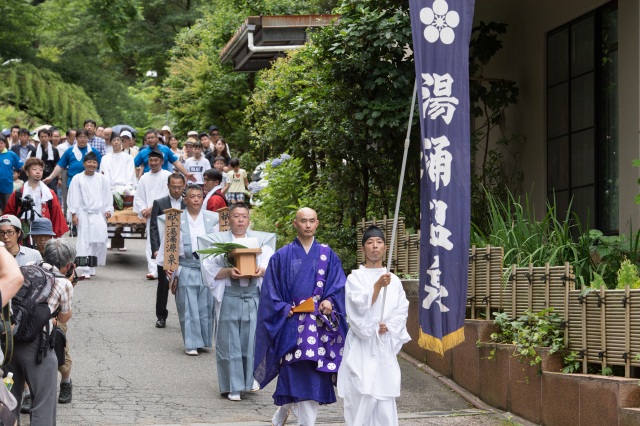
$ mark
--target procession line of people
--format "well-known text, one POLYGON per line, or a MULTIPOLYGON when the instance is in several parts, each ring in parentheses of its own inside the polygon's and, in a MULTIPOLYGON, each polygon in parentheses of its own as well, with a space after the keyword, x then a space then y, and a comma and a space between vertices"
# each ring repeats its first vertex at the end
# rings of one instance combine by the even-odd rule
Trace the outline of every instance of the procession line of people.
MULTIPOLYGON (((168 292, 174 287, 176 309, 186 355, 193 356, 215 347, 219 393, 231 401, 241 401, 243 392, 257 392, 277 378, 273 400, 277 407, 271 424, 284 425, 292 412, 300 425, 315 425, 319 406, 336 402, 337 395, 344 399, 344 415, 347 425, 398 425, 396 399, 400 394, 400 371, 396 355, 409 338, 406 328, 408 303, 399 279, 383 267, 386 246, 383 233, 375 226, 367 229, 361 242, 365 263, 347 277, 337 253, 314 238, 320 222, 315 211, 309 207, 298 210, 292 224, 298 236, 276 251, 276 235, 252 229, 250 209, 244 202, 248 179, 237 158, 231 158, 216 125, 207 132, 189 134, 187 156, 168 127, 159 132, 151 129, 144 134, 144 146, 136 153, 129 141, 135 137, 126 129, 119 134, 104 130, 88 119, 84 126, 55 147, 49 143, 50 132, 39 133, 39 146, 23 145, 24 132, 19 128, 18 141, 8 153, 4 136, 0 137, 0 156, 6 156, 2 177, 9 171, 22 173, 25 183, 19 190, 8 190, 0 179, 0 206, 18 215, 0 219, 0 235, 19 259, 36 258, 37 250, 27 249, 24 238, 12 245, 13 238, 42 228, 41 220, 50 219, 52 238, 67 232, 63 209, 77 236, 72 265, 77 263, 76 255, 88 262, 77 270, 86 280, 96 274, 96 266, 105 265, 108 239, 107 222, 114 212, 114 193, 126 188, 133 195, 133 211, 146 221, 147 280, 158 280, 155 304, 156 328, 165 329, 168 318, 168 292), (252 274, 243 273, 224 255, 202 257, 197 251, 213 244, 234 242, 260 248, 252 274), (177 268, 165 269, 165 209, 181 209, 177 268), (228 207, 230 231, 219 232, 219 208, 228 207), (16 200, 19 196, 36 201, 27 213, 16 200), (61 187, 68 191, 62 204, 58 199, 61 187)), ((55 409, 52 423, 40 422, 40 413, 52 411, 50 399, 43 401, 40 383, 32 388, 32 424, 55 424, 55 409)), ((59 290, 69 297, 51 303, 70 315, 72 290, 59 290)), ((46 252, 50 243, 36 234, 28 241, 46 252)), ((54 265, 60 271, 69 269, 67 259, 53 257, 54 265)), ((69 369, 63 375, 63 382, 70 387, 69 369)), ((72 251, 56 243, 68 255, 72 251)))

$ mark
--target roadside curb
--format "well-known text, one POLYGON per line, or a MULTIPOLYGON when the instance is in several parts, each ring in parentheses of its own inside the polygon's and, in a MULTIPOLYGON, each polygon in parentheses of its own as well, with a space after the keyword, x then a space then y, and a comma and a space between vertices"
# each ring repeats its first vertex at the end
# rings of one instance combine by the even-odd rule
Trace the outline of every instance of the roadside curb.
POLYGON ((418 369, 427 373, 445 385, 450 389, 455 392, 471 404, 478 409, 485 411, 489 413, 494 413, 503 417, 508 420, 517 422, 523 426, 536 426, 536 425, 511 413, 500 410, 487 404, 452 380, 434 370, 426 364, 421 362, 402 351, 400 351, 398 355, 399 357, 408 362, 418 369))

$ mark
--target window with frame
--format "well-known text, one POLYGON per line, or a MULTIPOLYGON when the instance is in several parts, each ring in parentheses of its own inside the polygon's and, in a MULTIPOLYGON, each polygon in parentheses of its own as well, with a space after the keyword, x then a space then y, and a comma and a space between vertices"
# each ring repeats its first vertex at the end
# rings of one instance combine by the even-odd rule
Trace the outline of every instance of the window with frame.
POLYGON ((578 217, 583 228, 597 228, 608 233, 616 233, 619 227, 618 220, 619 203, 618 176, 618 50, 617 0, 607 4, 548 33, 547 41, 547 196, 550 203, 557 205, 557 214, 562 215, 570 208, 578 217))

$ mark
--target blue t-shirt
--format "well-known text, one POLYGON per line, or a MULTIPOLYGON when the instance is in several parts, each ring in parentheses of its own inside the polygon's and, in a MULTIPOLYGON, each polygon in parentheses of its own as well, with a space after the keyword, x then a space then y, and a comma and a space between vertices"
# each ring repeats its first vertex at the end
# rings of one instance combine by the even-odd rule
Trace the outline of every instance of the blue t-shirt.
POLYGON ((19 170, 23 167, 23 163, 15 152, 7 149, 7 152, 0 154, 0 193, 5 194, 11 194, 13 191, 13 170, 19 170))
MULTIPOLYGON (((83 161, 86 154, 88 150, 87 147, 83 148, 78 148, 82 155, 81 159, 77 160, 74 154, 73 150, 73 146, 70 146, 64 153, 57 164, 60 168, 67 169, 68 177, 67 185, 69 187, 72 179, 76 174, 84 172, 84 168, 83 161)), ((101 156, 97 149, 92 148, 92 152, 98 157, 98 166, 101 161, 101 156)))
MULTIPOLYGON (((178 161, 178 157, 172 152, 170 148, 165 145, 158 145, 157 148, 163 153, 164 157, 164 161, 162 167, 162 169, 169 171, 169 165, 174 163, 174 162, 178 161)), ((144 173, 148 172, 150 168, 148 164, 148 159, 151 149, 147 146, 139 151, 134 161, 135 167, 139 167, 140 165, 144 165, 144 173)))

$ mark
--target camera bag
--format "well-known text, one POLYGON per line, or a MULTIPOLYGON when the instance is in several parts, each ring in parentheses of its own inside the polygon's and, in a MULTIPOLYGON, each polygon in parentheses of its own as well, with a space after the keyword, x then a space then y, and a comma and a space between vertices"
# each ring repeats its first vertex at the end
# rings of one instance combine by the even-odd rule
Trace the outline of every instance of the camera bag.
POLYGON ((50 346, 54 351, 58 360, 58 367, 59 367, 65 364, 65 357, 66 337, 65 333, 58 326, 54 326, 50 338, 50 346))

